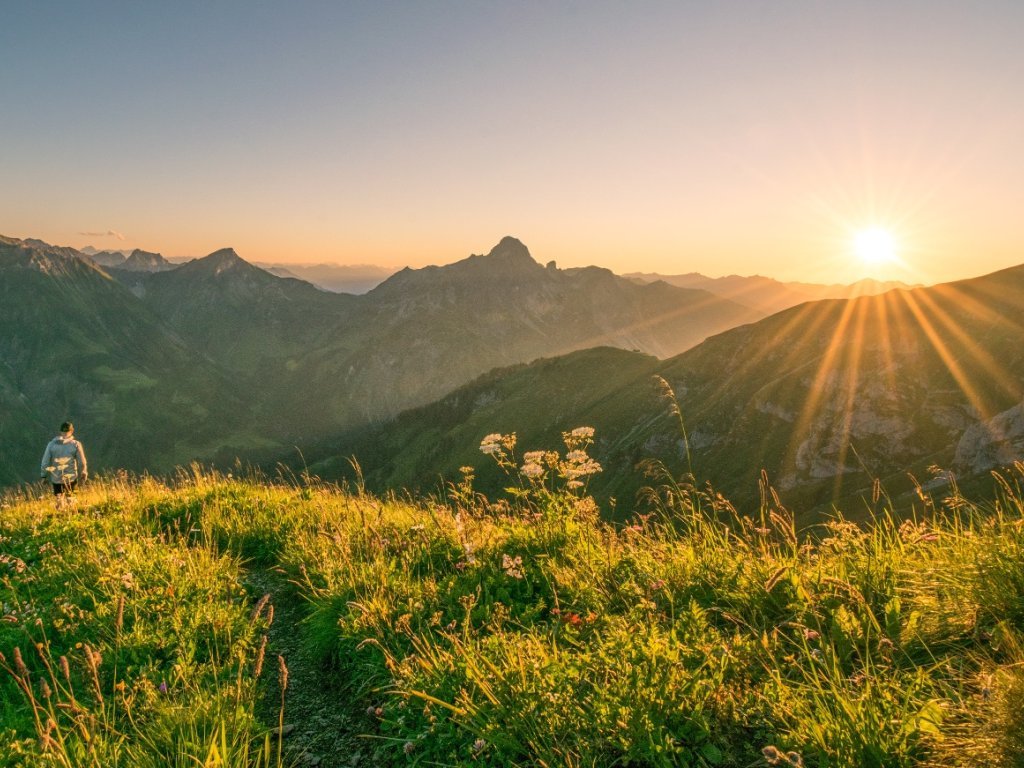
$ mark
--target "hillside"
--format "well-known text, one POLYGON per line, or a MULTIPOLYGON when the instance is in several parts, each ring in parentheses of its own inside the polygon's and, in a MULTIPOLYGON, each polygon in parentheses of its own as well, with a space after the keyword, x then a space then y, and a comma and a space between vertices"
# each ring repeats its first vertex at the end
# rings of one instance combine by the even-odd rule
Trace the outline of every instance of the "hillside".
MULTIPOLYGON (((848 510, 859 497, 870 496, 876 477, 894 494, 913 491, 908 471, 926 482, 937 468, 952 470, 965 482, 1024 456, 1024 267, 1020 267, 965 281, 856 299, 812 302, 712 337, 689 351, 655 365, 621 352, 595 368, 593 355, 572 356, 490 375, 434 405, 404 414, 365 440, 340 438, 334 444, 334 456, 356 455, 371 482, 423 486, 442 473, 449 479, 466 454, 433 447, 438 425, 468 444, 490 432, 516 429, 522 444, 531 444, 582 422, 599 427, 598 458, 626 478, 631 464, 647 457, 664 460, 679 474, 689 469, 678 419, 669 417, 669 404, 657 400, 651 377, 656 374, 671 383, 684 419, 693 468, 697 476, 744 503, 756 499, 761 470, 765 470, 785 499, 804 509, 825 508, 839 500, 848 510), (608 442, 606 423, 618 437, 608 442), (374 443, 389 446, 385 452, 375 452, 374 443)), ((609 479, 597 482, 598 493, 617 491, 628 505, 637 484, 609 479)), ((344 475, 342 463, 314 465, 344 475)))
POLYGON ((805 302, 827 299, 847 299, 880 294, 890 290, 916 288, 897 281, 883 282, 867 279, 851 284, 821 284, 798 282, 785 282, 758 275, 750 276, 731 275, 717 278, 708 277, 699 273, 664 275, 653 273, 627 273, 624 277, 646 283, 661 281, 683 288, 699 289, 750 307, 766 315, 773 314, 805 302))
POLYGON ((142 302, 191 346, 228 369, 250 374, 258 370, 266 377, 268 365, 280 366, 288 359, 320 343, 322 335, 342 317, 352 298, 327 294, 300 280, 277 277, 248 263, 230 248, 225 248, 167 271, 128 275, 118 270, 116 277, 129 285, 142 302))
POLYGON ((475 255, 449 266, 400 271, 360 299, 349 321, 333 330, 328 344, 297 362, 293 391, 316 393, 321 407, 351 427, 392 416, 407 408, 429 402, 493 368, 601 345, 609 345, 664 356, 692 346, 710 334, 757 317, 747 309, 700 292, 673 288, 666 285, 638 286, 599 268, 565 271, 539 265, 519 241, 507 237, 486 255, 475 255))
POLYGON ((199 449, 208 451, 224 437, 225 426, 237 418, 244 405, 223 374, 163 326, 152 312, 96 265, 79 257, 76 251, 0 238, 0 407, 0 486, 36 476, 42 450, 61 422, 69 416, 82 425, 103 425, 102 429, 87 429, 89 454, 100 460, 99 465, 144 469, 188 461, 199 449))
MULTIPOLYGON (((951 284, 849 299, 806 303, 753 323, 748 310, 705 293, 654 283, 641 286, 597 268, 563 270, 538 264, 520 241, 507 237, 490 252, 445 266, 401 271, 364 296, 329 294, 299 280, 281 279, 247 263, 229 248, 166 271, 104 270, 75 250, 3 239, 4 343, 0 394, 8 417, 2 426, 0 483, 32 477, 37 453, 63 418, 74 419, 99 465, 165 470, 184 459, 300 461, 332 477, 347 476, 347 455, 359 458, 371 487, 431 488, 471 461, 471 445, 491 431, 517 429, 524 444, 545 440, 582 422, 599 428, 598 458, 610 469, 593 490, 629 506, 638 484, 631 469, 645 458, 662 459, 678 474, 690 469, 741 502, 755 498, 762 468, 786 498, 807 511, 862 498, 880 478, 895 495, 913 490, 912 474, 926 480, 938 469, 952 470, 966 483, 1018 458, 1024 448, 1023 270, 1019 268, 951 284), (688 431, 687 441, 651 382, 655 373, 672 384, 688 431), (652 357, 687 350, 658 364, 652 357)), ((158 255, 136 252, 136 263, 159 265, 158 255)), ((501 478, 483 474, 479 482, 496 488, 501 478)))
MULTIPOLYGON (((484 500, 463 483, 444 503, 388 500, 311 485, 291 486, 192 472, 170 487, 151 481, 92 484, 79 495, 79 514, 55 513, 48 500, 9 496, 0 503, 0 767, 29 768, 57 765, 230 765, 242 768, 298 766, 523 765, 806 766, 810 768, 1019 766, 1024 758, 1024 603, 1024 531, 1018 473, 1006 476, 997 503, 982 507, 946 489, 935 498, 923 492, 915 511, 877 504, 874 523, 864 529, 836 517, 808 532, 794 529, 790 512, 770 503, 737 516, 722 497, 673 487, 625 527, 606 526, 590 499, 566 488, 554 463, 546 474, 509 476, 514 493, 484 500)), ((546 446, 560 462, 589 447, 582 437, 546 446)))
POLYGON ((707 335, 760 316, 746 308, 707 294, 663 285, 639 286, 600 269, 564 271, 539 265, 520 241, 507 237, 486 255, 472 256, 448 266, 401 271, 363 296, 329 294, 297 280, 279 278, 249 264, 228 248, 168 272, 130 276, 117 273, 169 328, 226 370, 240 376, 241 387, 251 395, 253 412, 274 438, 303 443, 341 428, 358 428, 440 396, 493 368, 602 344, 633 348, 663 357, 696 344, 707 335))
POLYGON ((538 264, 521 242, 507 237, 490 252, 445 266, 401 271, 364 296, 328 293, 298 279, 277 277, 225 249, 181 265, 172 265, 158 254, 137 250, 105 270, 82 251, 5 238, 1 290, 14 297, 3 309, 8 370, 0 384, 0 392, 11 414, 0 451, 4 483, 33 476, 33 455, 51 435, 53 425, 71 417, 99 464, 164 471, 185 458, 231 462, 238 456, 294 449, 341 431, 364 427, 435 399, 491 369, 602 344, 666 356, 696 344, 706 336, 760 316, 746 308, 702 292, 656 284, 642 287, 602 269, 564 270, 538 264), (52 354, 27 355, 18 351, 25 343, 52 347, 52 354), (40 321, 44 317, 61 317, 54 333, 67 335, 57 340, 40 321), (45 383, 60 375, 60 388, 45 383))
POLYGON ((349 457, 356 456, 368 487, 378 491, 397 488, 430 491, 459 476, 459 467, 474 466, 478 486, 489 492, 502 488, 506 478, 479 455, 480 437, 493 432, 518 432, 522 451, 538 445, 557 443, 562 431, 583 423, 597 428, 596 452, 607 471, 593 480, 592 490, 602 497, 615 493, 630 501, 641 479, 633 469, 643 454, 635 439, 664 413, 656 387, 649 381, 659 365, 655 357, 604 347, 489 372, 434 403, 401 413, 395 419, 331 439, 322 445, 307 447, 302 456, 309 471, 326 478, 353 477, 349 457), (620 397, 621 390, 629 388, 633 395, 629 398, 620 397))
POLYGON ((970 280, 852 300, 811 303, 714 337, 698 348, 666 362, 659 372, 674 386, 690 428, 695 462, 711 481, 752 484, 761 466, 796 504, 820 503, 870 489, 872 478, 882 478, 895 490, 909 488, 908 470, 924 478, 932 465, 970 476, 1020 457, 1024 443, 1019 431, 999 429, 995 421, 1019 404, 1024 396, 1024 266, 970 280))

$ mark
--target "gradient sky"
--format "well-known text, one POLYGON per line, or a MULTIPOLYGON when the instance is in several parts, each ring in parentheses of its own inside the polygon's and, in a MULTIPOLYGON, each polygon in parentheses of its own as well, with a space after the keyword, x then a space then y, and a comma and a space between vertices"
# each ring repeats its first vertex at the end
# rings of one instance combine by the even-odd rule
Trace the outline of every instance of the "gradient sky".
POLYGON ((820 281, 877 277, 932 282, 980 274, 1024 261, 1024 2, 791 2, 784 0, 637 2, 133 2, 5 3, 0 11, 0 233, 78 247, 143 248, 170 256, 201 255, 229 245, 250 261, 370 263, 421 266, 487 251, 506 233, 521 238, 538 260, 573 266, 595 263, 619 271, 734 273, 820 281), (869 225, 889 227, 900 244, 901 263, 867 266, 850 254, 853 233, 869 225))

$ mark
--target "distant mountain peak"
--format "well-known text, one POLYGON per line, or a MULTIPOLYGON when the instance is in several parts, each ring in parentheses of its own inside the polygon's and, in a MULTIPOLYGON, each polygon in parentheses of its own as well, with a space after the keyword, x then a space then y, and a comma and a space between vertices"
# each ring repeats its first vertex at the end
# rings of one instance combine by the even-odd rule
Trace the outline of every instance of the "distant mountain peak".
POLYGON ((135 249, 127 259, 117 267, 128 271, 145 272, 156 272, 169 270, 174 268, 174 265, 167 261, 161 254, 149 252, 139 249, 135 249))
POLYGON ((131 254, 131 249, 100 249, 90 245, 88 245, 78 250, 82 253, 88 256, 93 257, 99 254, 108 254, 112 255, 116 254, 121 256, 123 260, 131 254))
POLYGON ((521 241, 514 237, 510 236, 505 236, 501 240, 486 256, 492 259, 515 260, 527 260, 531 262, 535 262, 528 249, 521 241))
POLYGON ((544 267, 534 260, 526 246, 517 238, 506 236, 485 255, 473 254, 459 261, 441 266, 429 266, 417 269, 406 267, 394 273, 371 291, 378 296, 404 291, 408 286, 419 292, 440 285, 450 286, 454 283, 473 284, 474 289, 488 281, 508 285, 510 281, 518 281, 522 279, 535 279, 538 273, 544 273, 544 267))
POLYGON ((91 253, 86 253, 83 249, 82 253, 90 258, 96 263, 103 267, 121 267, 126 262, 127 258, 121 251, 99 251, 93 248, 91 253))
POLYGON ((466 259, 443 267, 443 271, 470 269, 470 274, 488 273, 501 276, 505 279, 512 275, 534 275, 544 268, 532 256, 526 245, 513 236, 506 236, 485 255, 472 255, 466 259))
POLYGON ((251 266, 235 252, 233 248, 223 248, 213 252, 208 255, 193 262, 196 266, 200 266, 216 275, 222 274, 227 271, 251 266))
POLYGON ((0 236, 0 267, 11 266, 26 268, 49 275, 62 276, 89 274, 101 274, 108 279, 107 275, 101 272, 95 263, 73 248, 51 245, 40 240, 31 238, 23 240, 15 238, 7 238, 0 236))
POLYGON ((236 263, 245 261, 231 248, 223 248, 213 252, 203 259, 212 263, 236 263))

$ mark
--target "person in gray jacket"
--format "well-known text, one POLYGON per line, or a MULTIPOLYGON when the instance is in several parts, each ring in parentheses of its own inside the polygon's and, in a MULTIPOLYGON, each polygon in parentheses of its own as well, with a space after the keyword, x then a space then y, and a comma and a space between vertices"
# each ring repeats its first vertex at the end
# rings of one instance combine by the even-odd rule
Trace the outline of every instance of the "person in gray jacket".
POLYGON ((49 479, 53 487, 53 493, 57 497, 58 507, 62 506, 62 499, 73 504, 73 494, 79 481, 85 482, 88 475, 87 463, 82 443, 73 437, 74 427, 71 422, 64 422, 59 429, 61 433, 50 441, 44 452, 41 463, 41 477, 49 479))

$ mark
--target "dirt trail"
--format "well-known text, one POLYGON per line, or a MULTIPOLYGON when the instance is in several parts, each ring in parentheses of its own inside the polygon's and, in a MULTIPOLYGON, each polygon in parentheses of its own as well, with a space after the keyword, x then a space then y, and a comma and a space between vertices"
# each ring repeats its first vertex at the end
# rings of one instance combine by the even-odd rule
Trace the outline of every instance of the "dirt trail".
POLYGON ((288 670, 288 683, 285 695, 284 721, 285 725, 284 752, 297 767, 342 768, 383 765, 374 749, 374 740, 360 736, 369 728, 365 713, 357 711, 349 693, 332 684, 332 678, 310 654, 303 642, 302 620, 306 614, 302 596, 280 571, 254 568, 245 579, 254 603, 265 594, 270 594, 270 602, 274 607, 274 619, 270 628, 260 683, 262 694, 256 713, 257 717, 268 726, 277 729, 280 704, 280 684, 278 655, 284 657, 288 670))

